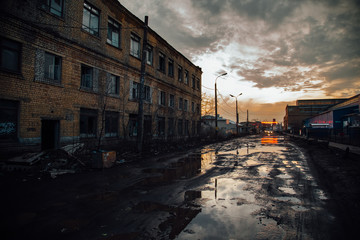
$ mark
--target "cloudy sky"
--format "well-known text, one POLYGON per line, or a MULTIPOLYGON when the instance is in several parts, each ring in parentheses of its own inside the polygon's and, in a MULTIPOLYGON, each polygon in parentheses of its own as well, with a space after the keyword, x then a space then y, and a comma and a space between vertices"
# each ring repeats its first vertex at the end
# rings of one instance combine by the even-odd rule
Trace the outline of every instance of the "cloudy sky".
POLYGON ((234 98, 229 98, 229 94, 237 95, 243 93, 238 99, 241 121, 246 119, 245 112, 249 109, 249 119, 270 120, 275 118, 282 123, 287 104, 292 105, 296 99, 319 98, 335 98, 350 97, 360 93, 360 0, 354 0, 163 0, 119 0, 122 4, 143 21, 145 15, 149 16, 149 26, 174 47, 202 69, 202 91, 213 96, 215 77, 224 72, 229 73, 224 77, 218 78, 217 83, 219 95, 219 113, 227 118, 235 119, 235 107, 234 98))

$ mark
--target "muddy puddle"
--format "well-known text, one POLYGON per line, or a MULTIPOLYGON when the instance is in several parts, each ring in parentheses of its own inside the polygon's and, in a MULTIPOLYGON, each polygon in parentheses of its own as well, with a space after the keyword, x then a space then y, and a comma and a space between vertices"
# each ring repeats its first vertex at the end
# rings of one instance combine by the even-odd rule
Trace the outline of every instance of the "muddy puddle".
POLYGON ((209 150, 202 159, 206 159, 207 168, 214 167, 218 169, 216 176, 210 177, 206 183, 184 193, 184 204, 190 207, 196 206, 201 208, 200 212, 193 218, 180 234, 175 239, 282 239, 300 236, 308 239, 310 230, 297 219, 299 213, 313 216, 324 215, 323 202, 326 198, 324 193, 317 185, 308 168, 304 155, 297 150, 293 146, 286 143, 284 137, 265 136, 257 141, 236 143, 219 149, 215 153, 209 150))

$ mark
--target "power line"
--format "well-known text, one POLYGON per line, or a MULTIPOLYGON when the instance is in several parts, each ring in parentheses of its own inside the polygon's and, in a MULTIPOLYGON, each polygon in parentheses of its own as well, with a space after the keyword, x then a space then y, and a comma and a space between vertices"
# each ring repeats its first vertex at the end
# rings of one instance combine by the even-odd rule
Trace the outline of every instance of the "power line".
POLYGON ((203 87, 210 90, 214 90, 216 89, 209 88, 203 85, 200 85, 203 87))

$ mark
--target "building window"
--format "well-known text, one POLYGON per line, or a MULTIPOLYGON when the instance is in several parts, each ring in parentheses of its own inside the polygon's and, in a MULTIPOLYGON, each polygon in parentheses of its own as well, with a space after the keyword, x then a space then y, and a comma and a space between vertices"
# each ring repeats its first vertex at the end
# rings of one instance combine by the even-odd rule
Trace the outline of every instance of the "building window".
POLYGON ((183 98, 180 97, 179 100, 179 110, 182 110, 183 108, 183 98))
POLYGON ((192 131, 192 135, 193 137, 196 133, 196 121, 192 121, 192 125, 191 129, 192 131))
POLYGON ((164 91, 160 91, 159 94, 159 104, 163 106, 166 106, 166 93, 164 91))
POLYGON ((133 137, 137 136, 138 124, 137 119, 137 115, 135 114, 130 114, 129 117, 129 136, 133 136, 133 137))
POLYGON ((0 140, 12 140, 17 141, 18 125, 18 107, 19 105, 17 101, 13 101, 0 99, 0 140))
POLYGON ((165 55, 161 53, 159 53, 159 71, 163 72, 164 74, 166 70, 165 69, 165 55))
POLYGON ((192 87, 194 90, 196 86, 196 82, 195 77, 196 76, 192 75, 192 87))
POLYGON ((120 24, 116 22, 116 21, 109 17, 108 20, 108 28, 107 43, 108 43, 115 47, 119 48, 120 44, 120 40, 119 42, 120 36, 120 24))
POLYGON ((105 136, 108 137, 114 137, 118 136, 118 135, 119 116, 117 112, 106 111, 105 114, 105 136))
POLYGON ((0 62, 0 66, 1 70, 5 70, 15 72, 20 72, 21 46, 21 44, 12 40, 0 37, 0 51, 1 55, 0 62))
POLYGON ((183 70, 181 66, 178 66, 178 81, 181 82, 183 81, 183 70))
POLYGON ((93 69, 94 68, 83 65, 81 67, 81 86, 82 88, 93 89, 93 69))
POLYGON ((193 101, 191 104, 191 110, 194 114, 195 112, 195 103, 193 101))
POLYGON ((112 74, 108 74, 107 79, 107 93, 110 94, 115 95, 119 95, 119 92, 120 80, 119 76, 116 76, 112 74))
POLYGON ((186 111, 188 111, 188 100, 185 99, 184 102, 183 110, 186 111))
POLYGON ((93 35, 98 36, 99 36, 99 17, 100 15, 99 10, 94 7, 88 3, 86 2, 84 2, 83 17, 83 24, 82 28, 86 31, 93 35))
POLYGON ((165 136, 165 118, 163 117, 158 117, 157 130, 157 131, 158 136, 162 136, 161 137, 165 136))
POLYGON ((174 108, 175 106, 175 96, 172 94, 170 94, 169 99, 169 107, 174 108))
POLYGON ((64 0, 44 0, 42 6, 42 8, 49 12, 58 16, 61 17, 63 16, 63 8, 64 0))
POLYGON ((152 66, 153 64, 153 47, 149 45, 147 45, 146 50, 146 62, 147 64, 152 66))
POLYGON ((200 79, 197 78, 196 80, 197 90, 200 90, 200 79))
POLYGON ((44 78, 47 80, 52 81, 58 83, 60 83, 61 79, 61 57, 45 52, 44 74, 44 78))
POLYGON ((131 55, 137 58, 140 58, 140 37, 139 37, 136 35, 132 33, 131 35, 130 44, 130 55, 131 55))
MULTIPOLYGON (((131 100, 135 100, 139 99, 140 91, 140 84, 136 82, 130 82, 130 98, 131 100)), ((144 100, 148 102, 152 102, 152 90, 150 86, 144 85, 144 100)))
POLYGON ((181 135, 179 136, 183 135, 183 121, 184 120, 180 119, 178 121, 178 135, 181 135))
POLYGON ((174 136, 174 118, 168 118, 168 136, 174 136))
POLYGON ((148 86, 144 85, 144 100, 148 102, 151 102, 151 88, 148 86))
POLYGON ((185 135, 189 135, 189 120, 185 120, 184 126, 185 124, 184 128, 184 131, 185 135))
POLYGON ((175 76, 174 75, 174 61, 171 59, 169 59, 168 62, 168 75, 171 77, 175 76))
POLYGON ((185 72, 185 77, 184 82, 187 86, 189 83, 189 73, 186 69, 185 72))
POLYGON ((196 113, 199 114, 200 114, 200 104, 196 104, 196 113))
POLYGON ((97 112, 96 110, 88 109, 80 109, 80 137, 87 138, 92 138, 96 137, 97 127, 97 112))

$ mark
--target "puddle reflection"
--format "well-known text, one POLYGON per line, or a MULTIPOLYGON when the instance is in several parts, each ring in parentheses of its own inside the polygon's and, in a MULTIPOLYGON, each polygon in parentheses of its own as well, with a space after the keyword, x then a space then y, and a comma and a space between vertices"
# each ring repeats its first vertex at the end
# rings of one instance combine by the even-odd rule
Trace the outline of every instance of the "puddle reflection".
POLYGON ((278 137, 276 136, 265 136, 261 138, 261 144, 273 144, 277 145, 278 143, 278 137))

